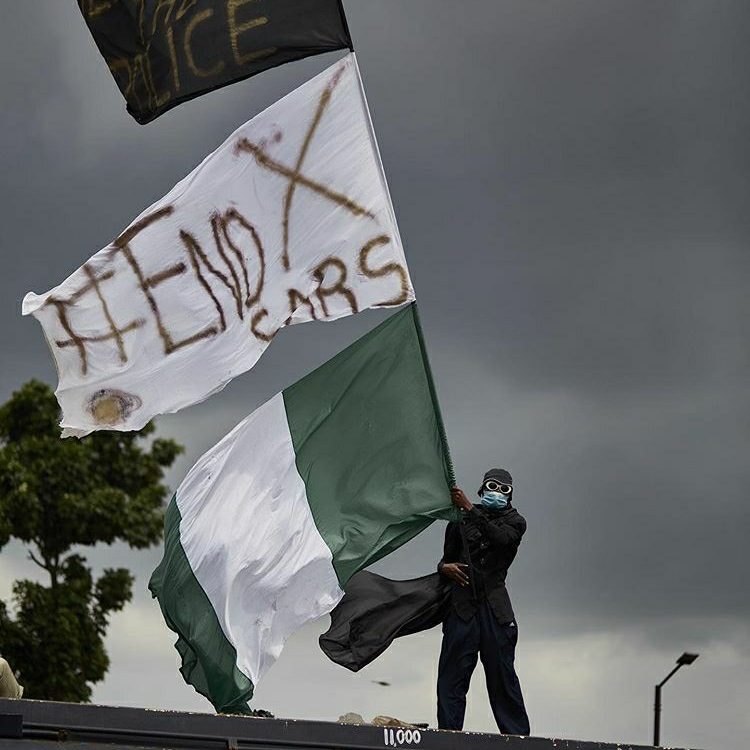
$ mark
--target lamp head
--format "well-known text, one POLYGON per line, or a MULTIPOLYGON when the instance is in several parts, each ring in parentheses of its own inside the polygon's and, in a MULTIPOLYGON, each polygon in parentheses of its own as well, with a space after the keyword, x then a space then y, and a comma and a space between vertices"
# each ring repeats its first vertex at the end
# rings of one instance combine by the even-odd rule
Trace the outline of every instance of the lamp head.
POLYGON ((684 652, 678 659, 676 663, 681 666, 684 665, 690 665, 698 658, 699 654, 695 653, 684 652))

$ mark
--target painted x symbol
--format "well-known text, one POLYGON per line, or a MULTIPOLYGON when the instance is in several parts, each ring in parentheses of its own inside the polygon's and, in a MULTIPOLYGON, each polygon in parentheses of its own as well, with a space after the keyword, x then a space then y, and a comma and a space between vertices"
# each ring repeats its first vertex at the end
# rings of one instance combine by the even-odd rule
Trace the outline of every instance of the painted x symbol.
POLYGON ((294 167, 290 168, 269 156, 263 147, 245 138, 240 138, 235 147, 235 152, 244 151, 252 154, 261 166, 288 179, 289 183, 285 194, 282 220, 283 236, 282 262, 286 270, 290 269, 289 254, 289 221, 294 194, 298 185, 306 188, 322 196, 343 207, 356 216, 365 216, 374 220, 374 214, 346 196, 302 174, 301 170, 314 135, 319 125, 323 115, 331 100, 333 91, 339 81, 344 69, 342 66, 323 92, 318 103, 315 114, 308 129, 294 167))

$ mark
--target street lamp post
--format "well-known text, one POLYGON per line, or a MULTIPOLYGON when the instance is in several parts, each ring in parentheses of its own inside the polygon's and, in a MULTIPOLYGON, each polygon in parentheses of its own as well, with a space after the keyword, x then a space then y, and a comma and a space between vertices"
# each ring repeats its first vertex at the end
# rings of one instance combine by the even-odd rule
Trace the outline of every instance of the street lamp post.
POLYGON ((660 747, 660 727, 661 705, 661 690, 664 684, 683 666, 690 665, 697 659, 699 655, 694 653, 684 652, 678 659, 675 666, 672 670, 660 683, 655 686, 654 723, 654 747, 660 747))

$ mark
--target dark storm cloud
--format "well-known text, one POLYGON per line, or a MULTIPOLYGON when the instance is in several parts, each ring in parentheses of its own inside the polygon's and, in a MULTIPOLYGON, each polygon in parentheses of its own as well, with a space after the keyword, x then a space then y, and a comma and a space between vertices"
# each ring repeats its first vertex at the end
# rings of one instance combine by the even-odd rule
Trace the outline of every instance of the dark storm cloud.
MULTIPOLYGON (((745 1, 580 0, 572 2, 473 0, 346 0, 345 4, 418 297, 459 480, 472 494, 480 474, 491 465, 507 465, 516 479, 518 504, 530 527, 509 579, 515 604, 527 633, 564 651, 578 632, 627 637, 670 655, 685 644, 747 644, 750 505, 750 350, 746 337, 750 314, 750 138, 750 8, 745 1)), ((3 216, 0 250, 6 270, 0 278, 3 362, 0 372, 0 399, 33 375, 54 383, 54 368, 37 323, 20 317, 20 300, 29 288, 41 293, 68 275, 190 170, 237 126, 335 59, 335 55, 290 65, 184 105, 141 128, 131 118, 73 3, 36 1, 3 8, 0 194, 3 216)), ((186 443, 187 452, 169 477, 174 486, 193 462, 244 415, 368 330, 384 314, 368 313, 331 324, 312 324, 284 330, 255 368, 205 403, 159 420, 161 431, 186 443)), ((409 577, 431 572, 440 553, 442 529, 434 527, 378 566, 389 575, 409 577)), ((144 584, 160 552, 121 556, 144 584)))

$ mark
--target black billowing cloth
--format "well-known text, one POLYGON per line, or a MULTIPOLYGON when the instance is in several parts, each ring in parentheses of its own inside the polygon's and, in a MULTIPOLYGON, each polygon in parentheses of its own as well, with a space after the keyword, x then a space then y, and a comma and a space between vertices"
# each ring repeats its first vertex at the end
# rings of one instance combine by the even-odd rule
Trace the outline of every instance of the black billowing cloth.
POLYGON ((440 575, 434 574, 411 580, 393 581, 368 571, 361 571, 354 575, 345 586, 345 596, 331 613, 331 627, 319 639, 320 648, 332 661, 355 672, 367 665, 383 652, 395 638, 423 631, 440 624, 449 613, 451 584, 440 575))
POLYGON ((193 0, 179 3, 150 0, 79 0, 78 4, 96 44, 127 103, 127 111, 141 124, 147 123, 173 107, 210 91, 247 78, 284 63, 331 51, 352 47, 341 0, 225 0, 193 0))
POLYGON ((470 512, 466 513, 462 523, 449 523, 446 529, 444 553, 438 567, 439 572, 443 564, 461 562, 469 565, 469 575, 471 586, 452 585, 451 600, 454 611, 466 622, 478 611, 478 603, 486 598, 494 615, 500 623, 511 622, 515 617, 505 583, 507 572, 516 555, 522 537, 526 529, 526 520, 511 506, 498 511, 480 506, 474 506, 470 512), (467 556, 462 535, 469 549, 467 556))
MULTIPOLYGON (((515 619, 505 583, 508 568, 515 557, 526 523, 522 516, 512 507, 497 512, 476 506, 465 516, 462 525, 472 562, 470 574, 473 580, 473 586, 460 587, 441 575, 434 574, 411 580, 393 581, 368 571, 362 571, 354 575, 345 586, 345 596, 331 613, 331 626, 319 639, 320 648, 332 661, 353 671, 358 671, 379 656, 396 638, 429 629, 444 621, 452 609, 466 622, 478 611, 478 602, 485 598, 498 622, 507 623, 515 619)), ((468 556, 464 553, 459 523, 448 523, 444 553, 438 568, 448 562, 468 562, 468 556)))

